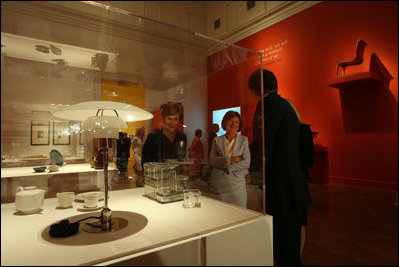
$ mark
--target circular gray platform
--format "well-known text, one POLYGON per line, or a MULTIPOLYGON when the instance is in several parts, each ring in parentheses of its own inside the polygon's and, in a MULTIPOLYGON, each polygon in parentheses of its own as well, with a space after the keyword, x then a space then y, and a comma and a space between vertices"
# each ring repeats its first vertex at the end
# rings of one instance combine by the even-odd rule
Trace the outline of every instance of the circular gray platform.
MULTIPOLYGON (((86 223, 97 219, 90 219, 86 221, 81 222, 78 233, 73 236, 61 238, 54 238, 49 235, 50 226, 55 223, 58 223, 59 221, 53 223, 47 227, 43 230, 41 236, 45 241, 56 244, 63 245, 86 245, 97 244, 116 240, 121 239, 134 234, 140 231, 147 225, 148 221, 146 217, 137 213, 132 212, 120 211, 112 211, 112 217, 119 217, 128 220, 128 225, 122 229, 117 231, 113 231, 104 233, 89 233, 82 230, 82 226, 86 223)), ((98 216, 101 214, 98 212, 92 212, 69 217, 64 219, 68 220, 72 223, 84 218, 91 216, 98 216)))

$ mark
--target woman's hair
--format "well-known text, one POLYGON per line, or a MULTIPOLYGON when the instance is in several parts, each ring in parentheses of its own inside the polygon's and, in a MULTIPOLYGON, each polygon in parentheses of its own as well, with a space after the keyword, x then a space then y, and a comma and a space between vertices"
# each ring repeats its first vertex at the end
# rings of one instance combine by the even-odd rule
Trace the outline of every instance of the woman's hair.
MULTIPOLYGON (((263 93, 265 94, 271 91, 276 90, 277 92, 278 86, 277 80, 275 76, 271 71, 264 69, 262 70, 263 76, 263 93)), ((256 94, 254 95, 261 96, 261 71, 259 70, 255 70, 251 75, 248 81, 248 88, 256 94)))
POLYGON ((222 120, 222 126, 223 130, 226 130, 225 125, 227 121, 234 117, 238 117, 239 119, 239 127, 238 131, 241 131, 242 126, 242 122, 241 117, 239 113, 231 110, 232 111, 228 111, 224 116, 222 120))
POLYGON ((140 132, 141 130, 144 134, 144 127, 138 127, 136 130, 136 137, 140 132))
POLYGON ((182 108, 180 103, 170 102, 166 103, 161 106, 162 112, 162 116, 163 120, 166 116, 175 115, 179 115, 179 120, 183 119, 182 118, 182 108))
POLYGON ((195 136, 199 136, 198 137, 202 134, 202 130, 201 129, 197 129, 195 132, 195 136))

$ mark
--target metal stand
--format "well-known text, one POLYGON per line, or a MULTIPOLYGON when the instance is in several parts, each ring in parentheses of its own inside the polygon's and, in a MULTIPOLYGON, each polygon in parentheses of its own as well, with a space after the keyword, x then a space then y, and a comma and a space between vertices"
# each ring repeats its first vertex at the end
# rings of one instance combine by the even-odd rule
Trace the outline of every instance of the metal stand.
POLYGON ((104 202, 104 207, 101 212, 101 219, 94 222, 88 222, 83 226, 83 230, 92 233, 101 233, 115 231, 122 229, 128 225, 128 221, 126 219, 117 217, 113 218, 111 217, 112 211, 108 207, 108 190, 109 192, 108 183, 108 140, 109 139, 105 138, 105 147, 100 148, 103 150, 103 158, 104 180, 105 191, 104 202))

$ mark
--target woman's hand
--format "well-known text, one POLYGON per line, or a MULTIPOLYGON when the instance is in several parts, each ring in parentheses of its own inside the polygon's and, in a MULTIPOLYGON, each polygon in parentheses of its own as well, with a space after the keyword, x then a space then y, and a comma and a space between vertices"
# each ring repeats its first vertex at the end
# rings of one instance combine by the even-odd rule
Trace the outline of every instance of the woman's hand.
POLYGON ((243 159, 242 156, 231 156, 230 161, 232 163, 237 163, 241 161, 243 159))

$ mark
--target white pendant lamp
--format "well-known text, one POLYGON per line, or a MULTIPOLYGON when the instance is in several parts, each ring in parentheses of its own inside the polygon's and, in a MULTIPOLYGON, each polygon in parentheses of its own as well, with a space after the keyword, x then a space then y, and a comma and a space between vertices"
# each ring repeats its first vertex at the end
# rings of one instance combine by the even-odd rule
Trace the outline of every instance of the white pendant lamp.
POLYGON ((85 120, 81 128, 85 132, 90 134, 94 138, 118 138, 118 131, 123 130, 128 128, 127 124, 119 117, 103 116, 93 116, 85 120))
POLYGON ((109 101, 89 101, 72 105, 60 110, 53 112, 53 116, 58 118, 77 121, 84 121, 81 129, 87 134, 88 133, 94 138, 105 138, 105 146, 101 149, 104 151, 103 156, 104 180, 105 190, 104 203, 104 207, 101 212, 101 219, 94 223, 87 223, 83 226, 85 231, 95 233, 104 233, 119 230, 127 226, 128 222, 125 218, 111 218, 111 211, 108 206, 108 138, 118 138, 118 134, 119 130, 128 129, 126 122, 141 121, 153 118, 152 114, 140 108, 125 103, 109 101))
POLYGON ((57 111, 53 112, 53 115, 59 118, 71 120, 84 121, 90 117, 95 116, 115 116, 120 118, 124 121, 128 122, 139 121, 147 120, 153 118, 152 114, 142 109, 132 105, 126 103, 110 101, 90 101, 79 103, 69 106, 57 111))

